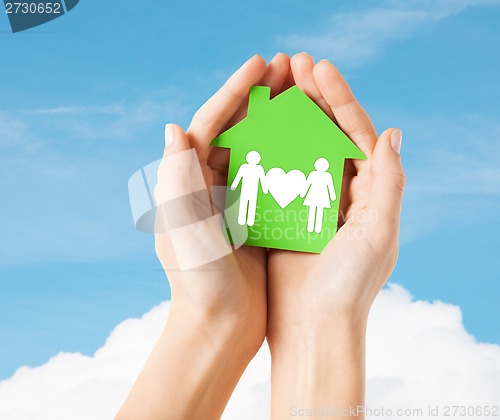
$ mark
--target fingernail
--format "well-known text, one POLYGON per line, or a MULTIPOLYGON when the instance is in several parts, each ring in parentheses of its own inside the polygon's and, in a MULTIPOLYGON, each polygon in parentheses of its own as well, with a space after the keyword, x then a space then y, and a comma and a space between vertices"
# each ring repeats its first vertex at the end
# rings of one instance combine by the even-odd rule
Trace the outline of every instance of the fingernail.
POLYGON ((165 127, 164 138, 165 136, 165 146, 166 148, 170 146, 174 142, 175 130, 172 124, 167 124, 165 127))
POLYGON ((261 57, 259 53, 254 54, 249 60, 248 58, 247 62, 248 62, 258 57, 261 57))
POLYGON ((399 155, 401 150, 402 140, 402 131, 398 129, 395 129, 391 134, 391 146, 394 151, 395 152, 399 155))
POLYGON ((246 65, 257 57, 260 56, 258 53, 254 55, 248 59, 238 68, 237 72, 244 68, 246 65))

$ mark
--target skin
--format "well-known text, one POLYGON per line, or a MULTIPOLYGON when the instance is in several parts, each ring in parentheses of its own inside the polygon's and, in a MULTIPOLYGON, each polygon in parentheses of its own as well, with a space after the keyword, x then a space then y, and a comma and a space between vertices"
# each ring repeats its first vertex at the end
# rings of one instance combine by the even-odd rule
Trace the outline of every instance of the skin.
POLYGON ((270 250, 268 262, 268 323, 267 336, 273 358, 272 373, 272 419, 288 418, 290 406, 309 408, 328 406, 343 408, 362 406, 364 402, 364 365, 366 324, 371 304, 393 271, 397 258, 401 207, 405 178, 399 154, 391 146, 391 136, 397 137, 399 130, 388 129, 378 138, 373 124, 336 68, 325 60, 315 65, 312 58, 305 53, 292 57, 291 66, 297 85, 303 90, 310 93, 319 106, 328 108, 343 131, 358 145, 368 158, 364 161, 347 161, 342 190, 341 209, 344 216, 339 232, 320 255, 277 250, 270 250))
MULTIPOLYGON (((321 255, 246 247, 242 247, 225 257, 188 271, 180 270, 179 249, 175 249, 168 229, 156 234, 156 250, 171 285, 172 301, 166 326, 116 419, 219 419, 240 376, 267 336, 272 358, 272 419, 290 418, 290 406, 312 408, 327 405, 341 407, 364 405, 364 345, 367 319, 372 302, 390 275, 397 260, 400 212, 405 179, 399 155, 399 130, 387 129, 379 138, 369 118, 336 68, 326 60, 316 63, 304 52, 291 58, 279 52, 267 66, 260 56, 251 57, 195 115, 186 133, 178 126, 167 125, 167 146, 164 153, 165 158, 158 172, 159 181, 155 193, 158 202, 190 192, 191 179, 189 162, 166 163, 169 157, 192 148, 196 150, 204 180, 208 187, 227 184, 228 150, 209 147, 210 140, 245 117, 249 88, 253 85, 270 85, 273 97, 295 83, 322 108, 365 153, 367 161, 346 162, 341 201, 342 215, 339 232, 321 255)), ((224 240, 219 231, 194 233, 185 239, 186 250, 203 250, 203 239, 210 233, 210 244, 217 244, 224 240)), ((181 214, 194 215, 197 211, 191 202, 184 202, 181 214)))

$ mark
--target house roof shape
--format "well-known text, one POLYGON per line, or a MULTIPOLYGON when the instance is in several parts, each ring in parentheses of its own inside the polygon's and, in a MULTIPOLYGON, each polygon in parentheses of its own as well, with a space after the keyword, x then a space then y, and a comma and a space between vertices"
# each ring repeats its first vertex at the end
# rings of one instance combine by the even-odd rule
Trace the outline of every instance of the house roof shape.
POLYGON ((253 86, 250 90, 247 117, 221 134, 212 141, 211 145, 221 147, 235 149, 254 149, 271 153, 279 160, 284 154, 294 154, 300 159, 301 150, 307 149, 311 152, 336 158, 367 159, 361 151, 323 111, 318 105, 296 86, 290 88, 270 100, 271 89, 266 86, 253 86))

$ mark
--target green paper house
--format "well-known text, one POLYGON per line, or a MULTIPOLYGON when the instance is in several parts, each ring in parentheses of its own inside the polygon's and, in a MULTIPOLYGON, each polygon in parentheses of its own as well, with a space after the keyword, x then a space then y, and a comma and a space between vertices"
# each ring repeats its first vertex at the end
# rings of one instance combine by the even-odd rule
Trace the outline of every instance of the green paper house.
POLYGON ((228 191, 226 199, 226 210, 239 200, 236 212, 227 212, 225 218, 234 218, 227 225, 236 225, 248 229, 245 245, 318 253, 323 250, 336 233, 345 159, 367 159, 364 155, 324 112, 304 93, 295 85, 271 100, 269 87, 253 86, 250 91, 247 117, 214 139, 211 145, 231 149, 228 173, 228 191))

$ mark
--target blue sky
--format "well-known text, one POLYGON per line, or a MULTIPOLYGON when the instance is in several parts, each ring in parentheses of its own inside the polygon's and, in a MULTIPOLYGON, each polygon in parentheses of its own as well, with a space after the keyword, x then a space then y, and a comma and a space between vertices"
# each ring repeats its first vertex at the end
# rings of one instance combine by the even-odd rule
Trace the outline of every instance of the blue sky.
POLYGON ((245 59, 258 52, 268 60, 278 51, 292 53, 307 50, 318 59, 326 57, 338 65, 373 118, 379 131, 395 125, 404 131, 403 157, 409 180, 403 217, 401 257, 391 281, 404 285, 419 299, 446 301, 461 306, 466 328, 480 341, 500 343, 498 301, 500 286, 497 261, 500 205, 500 83, 498 76, 500 65, 500 0, 335 1, 284 1, 159 3, 84 0, 69 14, 43 26, 18 34, 10 33, 6 16, 0 14, 0 46, 3 58, 0 70, 0 349, 0 379, 10 376, 19 365, 39 365, 62 350, 92 354, 120 320, 140 315, 169 297, 168 285, 154 254, 152 237, 134 230, 128 203, 127 179, 140 167, 162 156, 164 123, 177 122, 186 127, 193 113, 245 59))

